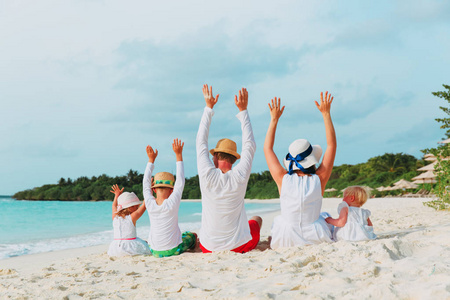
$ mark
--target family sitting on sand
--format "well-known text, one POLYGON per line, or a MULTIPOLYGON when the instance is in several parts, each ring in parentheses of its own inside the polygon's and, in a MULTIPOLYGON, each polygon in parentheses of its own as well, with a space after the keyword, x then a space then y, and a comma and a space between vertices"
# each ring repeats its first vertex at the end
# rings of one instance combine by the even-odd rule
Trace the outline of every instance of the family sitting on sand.
MULTIPOLYGON (((182 154, 184 144, 176 138, 172 144, 176 159, 176 182, 172 174, 165 172, 158 173, 151 179, 158 151, 150 146, 146 148, 148 159, 143 181, 143 202, 133 193, 124 192, 115 184, 111 191, 115 196, 112 206, 112 215, 114 231, 114 240, 109 247, 108 255, 113 256, 151 254, 156 257, 165 257, 179 254, 195 248, 197 244, 203 253, 227 250, 244 253, 255 249, 259 242, 262 219, 257 215, 248 220, 244 207, 244 198, 256 148, 252 127, 247 109, 248 101, 248 91, 243 87, 235 97, 235 103, 240 112, 236 116, 241 123, 242 135, 242 153, 238 155, 235 141, 226 138, 219 140, 215 148, 208 151, 209 129, 219 95, 214 96, 211 88, 204 84, 203 93, 206 103, 200 123, 196 141, 197 163, 201 193, 202 211, 201 226, 198 237, 195 233, 187 232, 181 233, 178 223, 178 213, 185 181, 182 154), (142 215, 147 208, 151 224, 148 243, 136 236, 136 222, 142 215), (211 162, 209 152, 213 157, 211 162), (239 158, 240 162, 234 165, 239 158)), ((316 169, 323 151, 319 145, 311 145, 307 140, 299 139, 292 142, 284 161, 283 168, 273 150, 277 125, 285 107, 281 107, 280 98, 274 98, 269 105, 271 119, 264 143, 264 151, 269 170, 278 188, 280 196, 281 215, 275 218, 272 228, 270 247, 274 248, 299 246, 344 240, 355 241, 375 239, 369 211, 360 207, 367 201, 368 193, 363 187, 356 186, 345 188, 343 202, 338 206, 339 219, 334 219, 326 212, 321 212, 323 193, 332 171, 336 152, 336 137, 330 113, 333 97, 327 93, 321 93, 320 103, 314 102, 324 118, 327 146, 321 165, 316 169)))

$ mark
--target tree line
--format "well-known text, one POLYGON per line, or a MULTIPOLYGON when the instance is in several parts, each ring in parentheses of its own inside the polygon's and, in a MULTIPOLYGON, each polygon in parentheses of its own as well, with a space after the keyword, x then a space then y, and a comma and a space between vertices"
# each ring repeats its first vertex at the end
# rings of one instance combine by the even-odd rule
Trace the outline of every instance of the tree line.
MULTIPOLYGON (((49 184, 18 192, 12 197, 19 200, 54 200, 71 201, 112 200, 113 196, 109 191, 112 184, 117 184, 129 192, 134 192, 139 198, 143 200, 142 189, 143 174, 131 169, 126 175, 113 177, 103 174, 97 177, 80 177, 74 180, 62 178, 55 184, 49 184)), ((353 165, 346 164, 334 167, 327 187, 339 190, 351 185, 365 185, 374 188, 381 186, 387 186, 403 178, 409 180, 420 173, 415 170, 426 164, 423 160, 419 160, 411 155, 400 153, 395 154, 387 153, 386 154, 371 158, 365 163, 353 165)), ((279 197, 278 189, 268 170, 260 173, 251 173, 247 188, 246 199, 270 199, 279 197)), ((201 199, 198 175, 186 179, 185 187, 182 195, 183 199, 201 199)))

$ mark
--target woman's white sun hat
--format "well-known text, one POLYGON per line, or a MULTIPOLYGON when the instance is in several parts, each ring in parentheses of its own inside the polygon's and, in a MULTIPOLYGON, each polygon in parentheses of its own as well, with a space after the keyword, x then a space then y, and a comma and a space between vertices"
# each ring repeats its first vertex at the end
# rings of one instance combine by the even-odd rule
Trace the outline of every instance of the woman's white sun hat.
POLYGON ((318 164, 322 155, 322 148, 318 145, 311 145, 310 142, 304 139, 298 139, 291 143, 289 147, 289 152, 284 159, 284 166, 290 173, 294 170, 301 170, 298 166, 298 164, 305 169, 306 169, 316 164, 318 164))
POLYGON ((135 193, 131 192, 123 192, 118 198, 117 212, 122 210, 136 205, 139 205, 143 202, 139 200, 135 193))

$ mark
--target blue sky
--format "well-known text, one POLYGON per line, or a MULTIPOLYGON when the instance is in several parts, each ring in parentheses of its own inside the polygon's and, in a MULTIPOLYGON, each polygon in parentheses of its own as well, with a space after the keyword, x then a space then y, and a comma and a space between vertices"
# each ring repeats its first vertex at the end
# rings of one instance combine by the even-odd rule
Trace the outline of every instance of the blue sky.
POLYGON ((64 177, 123 175, 130 169, 143 172, 147 159, 144 146, 150 144, 159 150, 155 171, 175 171, 175 156, 171 149, 171 141, 177 137, 185 141, 184 159, 187 177, 196 175, 195 138, 204 103, 201 88, 204 83, 212 85, 214 92, 220 94, 210 134, 210 148, 223 136, 236 140, 240 149, 240 128, 232 98, 242 86, 249 90, 249 111, 258 148, 251 171, 256 172, 267 170, 262 148, 269 119, 267 103, 274 96, 281 97, 286 109, 278 128, 275 151, 282 158, 291 140, 305 137, 315 144, 326 145, 322 118, 314 104, 321 91, 330 91, 335 98, 332 109, 338 140, 336 165, 361 163, 376 155, 401 152, 421 157, 421 149, 432 147, 445 135, 433 119, 443 115, 438 106, 446 104, 430 93, 443 89, 442 84, 450 84, 450 20, 450 4, 445 1, 382 1, 372 2, 348 1, 344 3, 319 1, 228 1, 221 3, 206 1, 0 1, 0 102, 1 106, 0 195, 55 182, 64 177))

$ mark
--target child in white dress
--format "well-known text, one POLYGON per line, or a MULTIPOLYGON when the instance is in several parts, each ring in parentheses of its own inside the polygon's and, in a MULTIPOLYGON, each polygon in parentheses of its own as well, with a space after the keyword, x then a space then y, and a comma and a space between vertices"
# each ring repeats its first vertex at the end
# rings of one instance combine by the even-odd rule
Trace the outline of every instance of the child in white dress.
POLYGON ((275 217, 272 229, 272 237, 270 245, 272 249, 283 247, 301 246, 309 244, 316 244, 324 242, 332 242, 331 228, 320 213, 322 204, 323 193, 333 167, 336 150, 336 137, 330 113, 331 104, 333 99, 326 91, 325 100, 321 92, 321 104, 315 102, 318 109, 322 113, 325 125, 327 143, 327 147, 320 167, 316 170, 315 165, 319 163, 322 152, 320 145, 311 145, 308 141, 303 139, 295 140, 290 146, 284 162, 286 169, 283 168, 273 150, 276 129, 278 121, 284 110, 284 105, 281 109, 280 99, 274 98, 269 106, 271 117, 271 121, 266 136, 264 147, 264 151, 269 170, 278 188, 280 195, 281 216, 275 217))
POLYGON ((369 217, 371 214, 369 210, 360 207, 367 201, 369 194, 367 190, 360 186, 350 186, 344 190, 344 196, 343 200, 338 207, 339 218, 335 219, 329 217, 325 220, 330 224, 334 226, 333 237, 335 241, 343 240, 350 241, 360 241, 376 239, 376 236, 374 232, 372 223, 369 217))
POLYGON ((134 193, 123 192, 124 188, 120 189, 117 184, 112 186, 111 192, 115 194, 115 197, 112 206, 112 214, 114 233, 114 240, 110 245, 108 251, 108 256, 120 256, 146 254, 150 254, 150 250, 146 242, 136 236, 136 222, 142 215, 145 211, 145 204, 142 203, 134 193))
POLYGON ((156 174, 152 185, 151 180, 154 167, 154 162, 158 154, 157 150, 153 151, 152 146, 147 146, 147 153, 149 160, 144 174, 143 187, 144 200, 146 205, 150 221, 150 232, 148 241, 153 257, 166 257, 174 255, 178 255, 190 249, 195 249, 197 238, 196 233, 188 232, 181 233, 178 223, 178 213, 185 182, 182 152, 184 144, 180 140, 175 139, 172 146, 176 156, 177 175, 175 184, 174 176, 167 172, 161 172, 156 174), (156 193, 156 198, 152 195, 152 190, 156 193))

